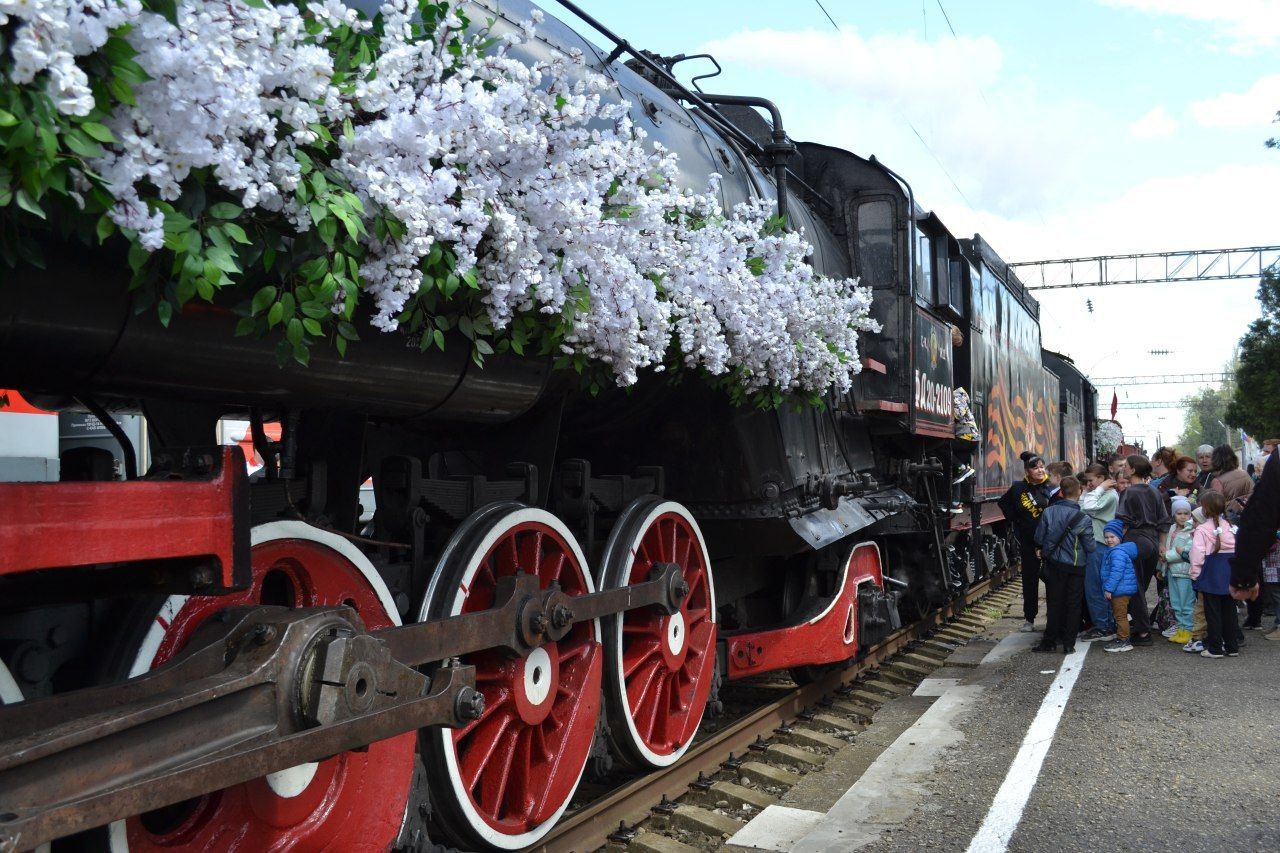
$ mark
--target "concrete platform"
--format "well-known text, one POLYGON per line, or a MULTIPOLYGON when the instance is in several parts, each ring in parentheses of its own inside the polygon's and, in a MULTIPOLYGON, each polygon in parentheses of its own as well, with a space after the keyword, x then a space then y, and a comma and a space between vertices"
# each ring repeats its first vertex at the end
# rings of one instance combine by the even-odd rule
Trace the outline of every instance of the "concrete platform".
POLYGON ((1074 655, 1031 653, 1039 634, 1019 634, 1020 618, 998 621, 982 640, 963 647, 912 694, 889 699, 876 713, 872 725, 774 805, 770 805, 728 839, 728 848, 813 853, 820 851, 1076 851, 1164 851, 1280 850, 1280 645, 1251 630, 1239 658, 1202 659, 1156 636, 1155 645, 1125 653, 1104 653, 1100 644, 1078 643, 1074 655))

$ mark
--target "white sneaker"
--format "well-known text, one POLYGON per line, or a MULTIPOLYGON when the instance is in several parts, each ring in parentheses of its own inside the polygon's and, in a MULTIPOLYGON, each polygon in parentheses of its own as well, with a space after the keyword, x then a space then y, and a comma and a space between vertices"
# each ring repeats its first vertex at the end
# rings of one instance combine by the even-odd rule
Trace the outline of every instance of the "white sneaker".
POLYGON ((1176 633, 1178 629, 1176 625, 1175 625, 1168 628, 1161 632, 1161 636, 1168 638, 1172 636, 1176 633))
POLYGON ((1025 622, 1023 626, 1019 629, 1021 633, 1030 633, 1035 632, 1035 628, 1032 622, 1025 622))

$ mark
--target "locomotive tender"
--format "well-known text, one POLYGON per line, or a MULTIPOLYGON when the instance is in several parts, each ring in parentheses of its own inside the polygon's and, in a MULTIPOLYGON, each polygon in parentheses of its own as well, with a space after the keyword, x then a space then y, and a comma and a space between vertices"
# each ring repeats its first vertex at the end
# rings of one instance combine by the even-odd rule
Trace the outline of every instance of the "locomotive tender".
MULTIPOLYGON (((89 408, 111 426, 108 410, 145 414, 150 465, 139 466, 135 444, 119 431, 125 483, 93 452, 63 462, 63 482, 0 482, 0 734, 0 849, 20 849, 70 834, 76 848, 195 849, 519 849, 541 840, 565 811, 583 775, 619 763, 641 769, 678 762, 725 681, 786 668, 800 681, 851 658, 1011 559, 994 501, 1019 471, 1018 453, 1027 447, 1080 464, 1092 442, 1093 387, 1065 356, 1041 352, 1037 303, 983 239, 960 240, 919 207, 909 184, 882 164, 827 145, 790 141, 774 106, 759 99, 694 93, 675 83, 671 60, 639 53, 579 11, 608 45, 602 50, 551 16, 519 51, 532 60, 576 48, 616 82, 637 126, 679 156, 685 185, 700 188, 717 172, 724 207, 764 195, 808 236, 818 272, 870 285, 881 333, 864 336, 863 371, 850 394, 827 397, 825 408, 740 409, 700 382, 647 377, 633 391, 588 396, 538 358, 493 358, 480 370, 461 345, 423 355, 390 335, 365 341, 345 361, 316 351, 309 367, 275 367, 271 342, 231 336, 235 318, 220 306, 191 307, 164 330, 152 312, 135 313, 116 259, 77 251, 51 252, 49 268, 6 271, 6 280, 56 282, 56 289, 0 285, 0 381, 43 409, 89 408), (982 437, 972 478, 957 478, 951 403, 954 386, 968 387, 982 437), (246 418, 262 468, 250 480, 239 448, 217 447, 219 421, 246 418), (371 476, 377 502, 372 522, 361 524, 360 487, 371 476)), ((531 15, 526 2, 478 3, 470 18, 493 21, 498 35, 531 15)))

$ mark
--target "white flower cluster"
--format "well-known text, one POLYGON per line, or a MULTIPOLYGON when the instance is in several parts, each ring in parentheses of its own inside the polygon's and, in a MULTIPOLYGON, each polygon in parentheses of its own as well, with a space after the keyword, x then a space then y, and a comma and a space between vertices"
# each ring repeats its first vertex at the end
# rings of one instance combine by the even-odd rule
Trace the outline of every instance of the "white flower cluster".
POLYGON ((1096 423, 1094 441, 1094 456, 1096 460, 1114 452, 1123 442, 1123 432, 1121 427, 1117 422, 1110 420, 1101 420, 1096 423))
MULTIPOLYGON (((34 10, 24 21, 44 21, 45 10, 59 21, 107 20, 134 23, 127 36, 151 80, 135 87, 137 106, 119 108, 109 123, 119 141, 94 165, 119 201, 111 216, 152 251, 163 244, 163 218, 144 204, 145 192, 176 200, 192 169, 208 168, 219 185, 250 207, 279 211, 301 232, 312 226, 307 209, 294 198, 300 176, 298 146, 316 141, 311 125, 352 123, 333 162, 371 215, 387 214, 405 227, 403 236, 369 240, 360 284, 374 301, 373 325, 389 332, 424 285, 423 262, 439 247, 456 257, 456 275, 474 280, 494 330, 506 329, 518 315, 537 314, 553 329, 566 322, 563 350, 608 364, 620 385, 633 384, 644 368, 660 369, 672 350, 686 367, 733 375, 746 391, 846 389, 858 369, 857 332, 878 328, 869 315, 869 292, 852 281, 821 278, 804 259, 811 251, 801 234, 767 229, 771 204, 762 200, 725 213, 718 205, 715 181, 702 194, 678 190, 676 156, 644 141, 612 83, 573 54, 530 66, 508 55, 519 33, 487 46, 465 33, 456 9, 444 14, 433 32, 422 34, 413 0, 389 0, 383 6, 380 48, 354 75, 354 92, 333 86, 334 61, 326 42, 338 25, 366 26, 337 0, 296 7, 251 8, 238 0, 179 2, 177 25, 138 9, 136 0, 21 0, 34 10)), ((83 55, 105 39, 105 30, 61 35, 67 57, 83 55)), ((28 81, 51 62, 23 65, 28 81)), ((20 0, 0 0, 1 12, 20 0)))
POLYGON ((40 73, 46 73, 49 92, 58 110, 66 115, 85 116, 93 110, 94 102, 87 75, 76 63, 76 57, 89 55, 104 45, 111 30, 129 23, 142 12, 139 0, 0 0, 0 27, 17 20, 9 50, 12 64, 7 73, 14 83, 31 83, 40 73))
MULTIPOLYGON (((310 228, 309 214, 293 197, 300 177, 297 146, 316 140, 312 124, 341 122, 351 111, 330 81, 335 70, 332 55, 307 32, 302 12, 295 6, 253 8, 234 1, 222 3, 184 2, 177 7, 177 26, 155 14, 142 14, 127 39, 138 52, 136 60, 152 79, 136 88, 136 105, 118 110, 109 125, 121 143, 94 164, 120 202, 112 216, 119 225, 139 231, 141 244, 153 250, 163 243, 163 218, 148 214, 137 193, 143 180, 154 186, 160 198, 171 201, 181 196, 181 185, 192 169, 210 168, 220 186, 240 197, 243 207, 282 211, 299 230, 310 228)), ((317 18, 332 23, 337 13, 329 5, 313 7, 317 18)))

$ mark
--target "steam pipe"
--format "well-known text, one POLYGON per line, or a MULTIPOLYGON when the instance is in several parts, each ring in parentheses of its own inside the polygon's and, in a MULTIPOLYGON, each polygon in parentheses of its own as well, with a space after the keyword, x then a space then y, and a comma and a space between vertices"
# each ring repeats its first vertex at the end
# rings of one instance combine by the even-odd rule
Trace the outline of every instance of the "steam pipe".
POLYGON ((772 121, 772 142, 764 147, 764 152, 768 156, 773 169, 777 192, 777 212, 779 217, 785 220, 787 215, 786 198, 787 176, 787 162, 796 152, 796 146, 786 136, 780 111, 774 103, 762 97, 713 94, 703 94, 702 98, 712 104, 743 106, 759 106, 769 111, 772 121))

